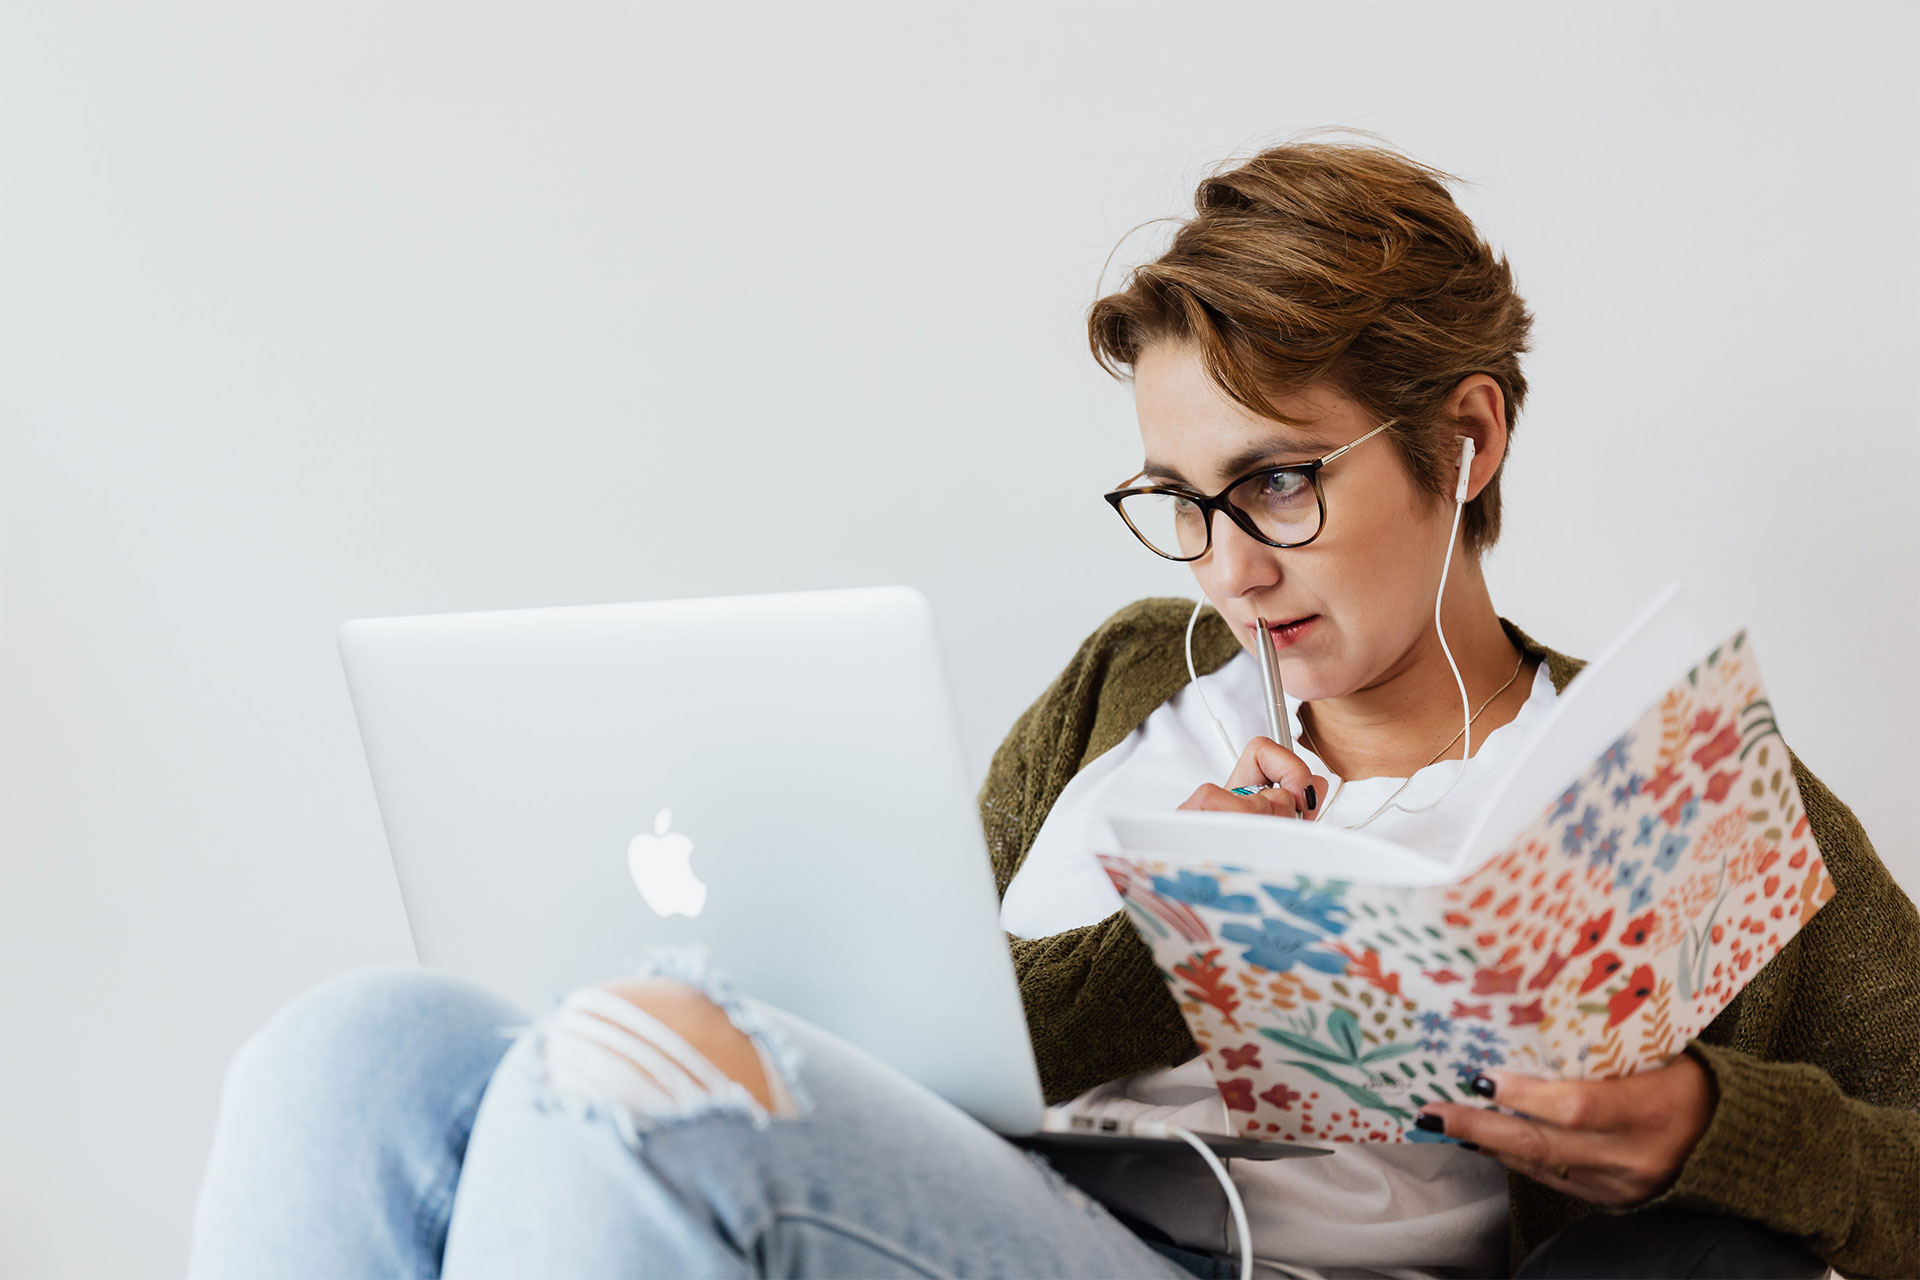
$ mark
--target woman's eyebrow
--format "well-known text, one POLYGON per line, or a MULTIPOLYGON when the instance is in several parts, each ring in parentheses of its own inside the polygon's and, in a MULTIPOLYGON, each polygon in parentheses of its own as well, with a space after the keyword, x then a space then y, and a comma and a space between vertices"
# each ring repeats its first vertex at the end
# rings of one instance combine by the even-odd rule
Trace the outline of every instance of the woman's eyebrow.
MULTIPOLYGON (((1317 458, 1334 447, 1323 442, 1301 437, 1285 437, 1250 446, 1220 462, 1220 473, 1230 477, 1239 475, 1281 455, 1304 455, 1317 458)), ((1169 480, 1179 484, 1193 484, 1172 465, 1149 460, 1144 464, 1141 474, 1147 477, 1169 480)))

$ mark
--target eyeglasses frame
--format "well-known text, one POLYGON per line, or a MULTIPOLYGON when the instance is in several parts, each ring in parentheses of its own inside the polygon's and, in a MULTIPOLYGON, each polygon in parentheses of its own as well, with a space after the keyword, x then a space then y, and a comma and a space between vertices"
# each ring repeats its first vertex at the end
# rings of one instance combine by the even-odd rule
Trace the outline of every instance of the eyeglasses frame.
MULTIPOLYGON (((1325 530, 1327 519, 1326 502, 1320 472, 1329 464, 1395 423, 1396 419, 1384 422, 1352 441, 1310 461, 1255 469, 1236 478, 1212 496, 1203 496, 1181 485, 1156 485, 1120 488, 1103 495, 1141 543, 1156 554, 1173 561, 1185 563, 1202 558, 1211 548, 1214 511, 1224 512, 1234 524, 1263 545, 1284 549, 1296 548, 1310 544, 1325 530), (1313 486, 1318 510, 1318 521, 1314 533, 1306 539, 1291 543, 1274 541, 1259 531, 1252 518, 1226 499, 1226 495, 1249 479, 1280 473, 1304 474, 1313 486), (1205 514, 1206 540, 1201 551, 1190 556, 1172 556, 1157 548, 1127 516, 1122 504, 1128 497, 1152 493, 1168 493, 1194 501, 1205 514)), ((1121 484, 1125 486, 1145 472, 1140 470, 1121 484)))

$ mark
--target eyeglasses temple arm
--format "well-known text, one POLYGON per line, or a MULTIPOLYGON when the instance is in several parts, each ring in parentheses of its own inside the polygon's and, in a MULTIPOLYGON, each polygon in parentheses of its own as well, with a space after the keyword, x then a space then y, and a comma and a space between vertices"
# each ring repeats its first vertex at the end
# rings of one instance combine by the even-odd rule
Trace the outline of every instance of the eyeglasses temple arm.
POLYGON ((1385 422, 1358 438, 1317 459, 1318 463, 1324 466, 1373 436, 1384 430, 1396 420, 1390 420, 1385 422))

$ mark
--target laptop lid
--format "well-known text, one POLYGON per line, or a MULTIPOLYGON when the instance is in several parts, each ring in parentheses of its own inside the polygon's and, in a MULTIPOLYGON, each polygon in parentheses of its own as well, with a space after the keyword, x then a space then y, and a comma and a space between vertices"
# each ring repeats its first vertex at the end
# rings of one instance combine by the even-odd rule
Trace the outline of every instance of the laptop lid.
POLYGON ((737 987, 854 1043, 1002 1133, 1032 1133, 1043 1114, 1038 1079, 928 601, 912 588, 892 587, 351 620, 339 628, 341 657, 419 961, 472 980, 536 1012, 554 995, 627 972, 647 947, 698 943, 737 987))

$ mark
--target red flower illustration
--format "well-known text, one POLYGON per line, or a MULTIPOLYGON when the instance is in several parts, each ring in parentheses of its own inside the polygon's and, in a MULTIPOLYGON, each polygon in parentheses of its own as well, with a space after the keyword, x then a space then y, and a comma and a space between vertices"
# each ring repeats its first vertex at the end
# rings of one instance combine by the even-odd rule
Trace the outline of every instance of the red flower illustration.
POLYGON ((1445 984, 1464 980, 1461 976, 1448 969, 1444 968, 1432 971, 1423 971, 1425 977, 1438 984, 1445 984))
POLYGON ((1662 765, 1646 783, 1643 789, 1660 799, 1667 789, 1679 780, 1680 774, 1670 762, 1662 765))
POLYGON ((1591 949, 1603 941, 1611 925, 1614 912, 1610 907, 1606 912, 1583 923, 1578 929, 1579 939, 1572 949, 1569 958, 1576 957, 1591 949))
POLYGON ((1224 1067, 1229 1070, 1258 1069, 1262 1066, 1259 1060, 1260 1045, 1250 1043, 1239 1047, 1223 1049, 1224 1067))
POLYGON ((1702 771, 1709 770, 1715 764, 1738 749, 1740 742, 1740 735, 1735 725, 1730 723, 1722 728, 1716 736, 1690 755, 1702 771))
POLYGON ((1718 723, 1721 712, 1719 708, 1715 707, 1699 712, 1689 729, 1689 735, 1697 735, 1711 733, 1718 723))
POLYGON ((1660 812, 1663 819, 1669 826, 1679 826, 1681 819, 1681 810, 1694 797, 1694 789, 1690 785, 1676 796, 1672 803, 1660 812))
POLYGON ((1173 973, 1187 980, 1192 986, 1186 989, 1185 995, 1217 1008, 1230 1026, 1239 1027, 1233 1015, 1241 1002, 1233 994, 1234 986, 1225 980, 1229 972, 1226 967, 1218 963, 1221 948, 1211 948, 1204 953, 1196 952, 1186 962, 1173 966, 1173 973))
POLYGON ((1291 1108, 1291 1104, 1303 1095, 1283 1084, 1277 1084, 1258 1095, 1277 1109, 1286 1110, 1291 1108))
POLYGON ((1657 911, 1650 910, 1629 922, 1619 939, 1619 943, 1624 946, 1637 946, 1645 944, 1657 921, 1657 911))
POLYGON ((1715 774, 1708 783, 1703 797, 1710 803, 1718 803, 1724 799, 1739 776, 1737 771, 1729 770, 1715 774))
POLYGON ((1526 989, 1531 990, 1542 989, 1551 983, 1568 962, 1568 958, 1560 956, 1555 950, 1549 956, 1535 976, 1526 982, 1526 989))
POLYGON ((1606 1026, 1610 1028, 1626 1020, 1653 992, 1655 983, 1653 971, 1650 965, 1642 964, 1633 971, 1623 989, 1611 997, 1608 1004, 1609 1018, 1606 1026))
POLYGON ((1491 1005, 1485 1003, 1477 1005, 1466 1005, 1456 1000, 1453 1004, 1452 1012, 1450 1016, 1454 1018, 1472 1018, 1491 1019, 1491 1005))
POLYGON ((1475 972, 1472 993, 1480 995, 1517 993, 1522 973, 1520 965, 1504 968, 1483 968, 1475 972))
POLYGON ((1544 1020, 1543 1000, 1537 999, 1527 1004, 1510 1006, 1509 1011, 1511 1020, 1509 1025, 1515 1027, 1540 1022, 1544 1020))
POLYGON ((1350 979, 1356 978, 1392 995, 1400 995, 1400 975, 1383 973, 1379 954, 1373 948, 1367 948, 1362 952, 1356 952, 1339 943, 1333 943, 1334 949, 1346 957, 1351 962, 1347 975, 1350 979))
POLYGON ((1219 1088, 1228 1109, 1251 1112, 1256 1109, 1252 1091, 1252 1081, 1244 1078, 1237 1078, 1220 1083, 1219 1088))
POLYGON ((1588 973, 1579 988, 1579 993, 1584 995, 1590 992, 1607 980, 1623 966, 1621 959, 1614 953, 1609 951, 1596 956, 1588 973))

